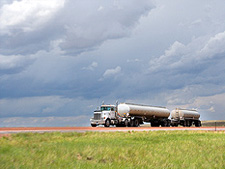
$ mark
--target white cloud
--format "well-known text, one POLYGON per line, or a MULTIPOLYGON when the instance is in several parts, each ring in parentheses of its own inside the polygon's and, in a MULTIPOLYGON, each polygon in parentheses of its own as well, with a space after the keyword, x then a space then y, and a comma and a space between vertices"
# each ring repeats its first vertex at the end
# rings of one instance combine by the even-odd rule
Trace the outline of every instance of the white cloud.
POLYGON ((112 69, 108 69, 104 72, 103 77, 106 78, 112 76, 113 76, 120 73, 121 71, 121 67, 119 66, 115 67, 117 68, 112 69))
POLYGON ((48 50, 52 41, 61 40, 59 46, 70 55, 76 55, 86 51, 93 50, 104 42, 110 39, 117 39, 129 36, 134 26, 136 26, 140 18, 148 13, 153 7, 150 1, 144 0, 142 2, 130 1, 122 1, 115 5, 114 5, 113 1, 74 1, 70 0, 66 1, 62 0, 53 0, 49 1, 37 0, 23 0, 19 1, 14 1, 8 4, 4 4, 0 9, 0 39, 2 52, 13 54, 33 53, 39 50, 48 50))
POLYGON ((0 70, 11 70, 21 68, 23 68, 32 63, 33 60, 34 62, 35 56, 29 56, 17 55, 5 56, 0 54, 0 70))
POLYGON ((215 112, 215 110, 213 106, 212 105, 209 109, 210 112, 215 112))
POLYGON ((14 1, 10 4, 6 4, 1 7, 0 12, 0 18, 1 18, 0 22, 0 26, 1 34, 4 33, 12 34, 15 28, 16 29, 20 29, 26 32, 32 31, 36 29, 40 29, 40 27, 50 19, 58 10, 64 6, 64 0, 53 0, 49 1, 37 0, 23 0, 19 1, 14 1))
POLYGON ((225 31, 220 33, 219 33, 212 37, 206 42, 204 46, 199 52, 199 57, 197 58, 198 60, 201 59, 205 59, 209 58, 209 59, 213 57, 217 54, 221 54, 225 52, 225 46, 224 48, 225 40, 225 31))
MULTIPOLYGON (((210 59, 216 58, 225 52, 224 43, 225 45, 225 32, 220 32, 222 33, 217 33, 216 35, 209 37, 211 38, 201 37, 192 39, 192 41, 186 45, 183 44, 179 42, 175 41, 168 50, 165 50, 165 53, 159 57, 154 59, 150 60, 149 65, 150 63, 150 72, 168 70, 172 70, 189 71, 192 67, 196 67, 196 68, 210 59)), ((205 66, 200 69, 206 69, 208 65, 205 65, 205 66)))
POLYGON ((173 64, 177 62, 178 60, 182 55, 184 53, 185 45, 184 45, 181 43, 177 41, 175 41, 170 47, 169 49, 165 50, 165 51, 164 55, 162 55, 158 58, 156 58, 150 61, 150 70, 153 71, 158 69, 162 69, 160 68, 165 67, 169 64, 173 64))
POLYGON ((89 70, 93 71, 94 69, 98 67, 98 63, 94 61, 95 62, 92 62, 88 67, 84 67, 81 69, 85 70, 89 70))
POLYGON ((141 60, 137 58, 133 59, 127 59, 128 64, 129 63, 136 62, 140 62, 141 60))

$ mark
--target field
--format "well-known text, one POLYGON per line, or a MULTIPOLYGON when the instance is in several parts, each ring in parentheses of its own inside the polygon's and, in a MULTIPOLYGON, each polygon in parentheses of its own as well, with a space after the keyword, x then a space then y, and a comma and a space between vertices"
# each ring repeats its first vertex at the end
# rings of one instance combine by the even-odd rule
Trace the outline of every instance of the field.
POLYGON ((207 121, 202 121, 202 126, 204 127, 213 126, 217 125, 215 126, 225 126, 225 120, 210 120, 212 121, 209 120, 207 121))
POLYGON ((10 136, 0 138, 0 169, 17 168, 82 168, 225 168, 225 132, 189 131, 154 131, 136 132, 130 131, 128 132, 95 132, 75 133, 77 132, 65 133, 56 132, 52 133, 29 133, 13 134, 10 136))

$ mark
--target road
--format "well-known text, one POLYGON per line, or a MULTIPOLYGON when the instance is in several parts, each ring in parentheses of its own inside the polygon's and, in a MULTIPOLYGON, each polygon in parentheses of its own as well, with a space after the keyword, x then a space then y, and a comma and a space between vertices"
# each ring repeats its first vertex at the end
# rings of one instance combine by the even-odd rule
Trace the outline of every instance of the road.
POLYGON ((96 132, 110 132, 121 131, 125 132, 130 131, 148 131, 169 130, 195 130, 214 131, 225 131, 225 127, 181 127, 111 127, 107 128, 103 127, 21 127, 9 128, 3 127, 5 128, 0 128, 0 136, 2 136, 14 133, 19 133, 34 132, 38 133, 49 132, 56 132, 54 131, 63 132, 85 132, 89 131, 96 132))

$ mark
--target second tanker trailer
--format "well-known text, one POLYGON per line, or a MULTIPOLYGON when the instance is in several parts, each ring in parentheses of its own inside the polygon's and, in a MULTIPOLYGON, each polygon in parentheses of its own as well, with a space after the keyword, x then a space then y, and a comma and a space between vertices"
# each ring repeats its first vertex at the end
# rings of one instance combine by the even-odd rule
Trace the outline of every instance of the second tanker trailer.
POLYGON ((164 127, 168 126, 169 127, 171 122, 172 121, 167 118, 171 115, 168 109, 164 107, 159 107, 143 105, 137 104, 125 103, 121 103, 118 105, 101 105, 101 106, 100 110, 96 110, 94 113, 94 117, 90 119, 92 127, 96 127, 98 125, 105 125, 105 127, 109 127, 111 125, 121 126, 126 126, 137 127, 144 122, 150 122, 152 127, 156 127, 160 126, 164 127))
POLYGON ((200 115, 197 111, 197 110, 192 109, 192 110, 177 108, 171 112, 171 125, 172 127, 180 125, 185 127, 189 127, 193 125, 193 123, 196 127, 200 127, 201 125, 201 121, 199 120, 200 116, 200 115))

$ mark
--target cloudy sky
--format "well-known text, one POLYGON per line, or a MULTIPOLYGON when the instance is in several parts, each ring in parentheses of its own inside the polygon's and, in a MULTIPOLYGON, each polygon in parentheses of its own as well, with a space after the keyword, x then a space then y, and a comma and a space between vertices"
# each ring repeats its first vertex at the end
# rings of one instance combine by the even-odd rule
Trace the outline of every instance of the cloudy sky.
POLYGON ((151 0, 108 0, 82 0, 0 0, 0 126, 88 126, 93 112, 102 102, 114 104, 117 99, 121 102, 130 102, 161 106, 166 106, 170 111, 176 107, 189 108, 197 108, 201 115, 201 120, 225 120, 225 5, 223 0, 214 1, 210 0, 151 0))

